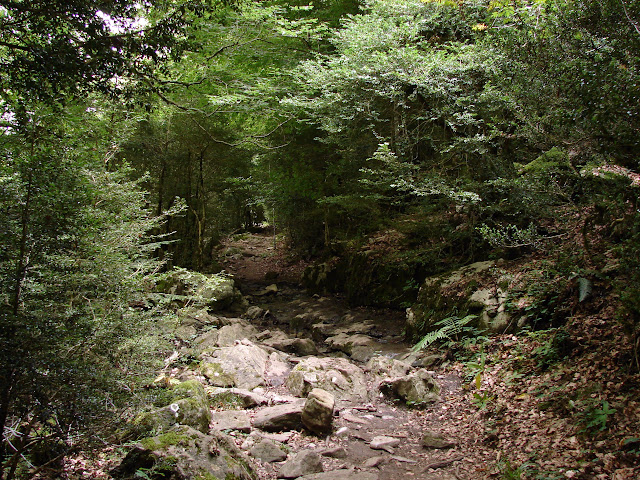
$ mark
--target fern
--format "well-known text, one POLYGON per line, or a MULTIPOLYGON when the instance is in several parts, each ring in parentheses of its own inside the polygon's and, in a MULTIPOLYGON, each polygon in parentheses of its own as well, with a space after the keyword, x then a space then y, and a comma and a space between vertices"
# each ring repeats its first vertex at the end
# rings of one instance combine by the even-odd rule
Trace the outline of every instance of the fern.
POLYGON ((413 347, 412 351, 419 351, 437 341, 448 339, 449 340, 463 332, 465 326, 478 316, 475 315, 468 315, 461 319, 462 318, 455 316, 448 317, 436 323, 435 326, 441 326, 439 329, 428 333, 413 347))

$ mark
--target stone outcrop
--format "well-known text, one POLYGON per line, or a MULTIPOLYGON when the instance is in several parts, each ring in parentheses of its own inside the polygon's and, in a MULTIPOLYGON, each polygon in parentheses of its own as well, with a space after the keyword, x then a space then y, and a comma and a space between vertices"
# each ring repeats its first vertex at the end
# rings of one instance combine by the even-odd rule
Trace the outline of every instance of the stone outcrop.
POLYGON ((170 388, 165 396, 165 405, 156 410, 141 413, 134 419, 130 427, 131 435, 139 437, 152 432, 165 432, 169 430, 175 425, 187 425, 204 433, 208 432, 211 415, 207 396, 201 384, 193 379, 176 385, 170 388))
POLYGON ((117 480, 133 480, 139 478, 139 471, 147 472, 148 478, 170 478, 176 480, 197 480, 207 478, 232 478, 240 480, 252 480, 257 477, 244 455, 229 438, 216 432, 206 435, 187 426, 177 426, 161 435, 142 440, 129 452, 120 464, 109 473, 117 480))
POLYGON ((310 357, 302 361, 293 368, 286 381, 286 385, 293 394, 300 397, 305 397, 315 388, 320 388, 332 394, 338 400, 346 400, 358 403, 367 403, 370 399, 370 394, 367 384, 367 380, 363 370, 349 360, 340 358, 322 358, 310 357))
POLYGON ((406 331, 409 336, 422 335, 439 329, 437 323, 446 318, 454 316, 464 317, 474 315, 473 326, 492 333, 503 333, 510 328, 518 327, 514 317, 514 313, 507 310, 507 302, 514 279, 507 275, 501 267, 506 262, 502 260, 477 262, 449 272, 427 278, 420 287, 416 304, 407 310, 406 323, 406 331), (484 285, 481 289, 478 285, 484 285))

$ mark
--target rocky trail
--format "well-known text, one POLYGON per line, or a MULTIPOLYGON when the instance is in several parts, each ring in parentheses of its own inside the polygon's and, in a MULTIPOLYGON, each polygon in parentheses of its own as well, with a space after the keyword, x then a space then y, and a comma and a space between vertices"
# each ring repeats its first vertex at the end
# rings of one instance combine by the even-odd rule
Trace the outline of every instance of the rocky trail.
MULTIPOLYGON (((477 424, 473 420, 477 413, 463 398, 460 378, 457 374, 440 372, 433 367, 441 358, 413 353, 403 337, 404 312, 349 307, 336 296, 307 295, 296 283, 303 265, 290 263, 269 236, 250 235, 227 242, 222 253, 225 269, 234 276, 250 306, 240 317, 218 315, 215 321, 220 327, 198 335, 192 347, 193 354, 201 359, 199 379, 214 406, 208 428, 228 436, 239 450, 248 455, 249 463, 260 479, 276 478, 390 480, 405 477, 424 479, 461 479, 484 478, 492 452, 478 447, 477 424)), ((175 368, 167 375, 189 381, 194 374, 181 368, 175 368)))
MULTIPOLYGON (((440 350, 413 352, 403 334, 405 312, 364 308, 351 308, 338 296, 308 295, 297 283, 305 263, 288 260, 285 249, 267 235, 232 236, 219 252, 227 273, 231 273, 242 294, 230 293, 236 302, 213 314, 189 305, 177 333, 181 343, 156 381, 158 388, 166 387, 166 397, 158 410, 141 415, 133 422, 134 434, 143 439, 110 474, 117 479, 158 478, 211 480, 297 478, 303 479, 395 480, 402 478, 453 480, 471 480, 489 478, 520 478, 529 459, 537 459, 535 478, 634 479, 636 468, 625 466, 625 457, 609 454, 612 443, 603 442, 591 452, 570 418, 539 406, 558 390, 548 388, 563 379, 555 374, 526 378, 507 367, 523 360, 536 347, 507 334, 477 352, 477 359, 463 364, 440 350)), ((639 409, 635 402, 626 407, 632 418, 639 409)), ((577 374, 567 388, 578 385, 585 378, 577 374)), ((628 436, 635 423, 621 425, 628 436)))

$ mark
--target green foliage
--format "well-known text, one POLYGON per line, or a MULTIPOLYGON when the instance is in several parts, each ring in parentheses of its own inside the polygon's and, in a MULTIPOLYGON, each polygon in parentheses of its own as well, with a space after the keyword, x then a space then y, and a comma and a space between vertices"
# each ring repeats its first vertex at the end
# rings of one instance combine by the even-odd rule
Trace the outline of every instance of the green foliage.
POLYGON ((474 335, 478 334, 478 330, 469 324, 478 316, 474 315, 468 315, 463 318, 455 316, 448 317, 433 324, 440 329, 427 333, 413 348, 414 351, 421 350, 435 342, 445 340, 452 341, 456 341, 465 336, 474 335))
POLYGON ((576 409, 575 414, 579 423, 582 427, 580 432, 585 434, 594 435, 605 430, 612 416, 616 413, 616 409, 611 408, 607 400, 600 401, 595 399, 589 399, 581 402, 576 402, 570 401, 570 405, 576 409))
MULTIPOLYGON (((100 131, 101 120, 91 113, 74 117, 71 113, 54 115, 47 109, 40 109, 22 130, 6 131, 1 140, 0 181, 5 187, 0 195, 0 221, 4 227, 0 235, 0 377, 3 393, 0 397, 0 422, 3 433, 0 449, 0 471, 14 471, 20 459, 42 440, 37 434, 38 428, 47 424, 51 430, 50 438, 66 442, 99 424, 129 401, 140 377, 130 375, 132 368, 139 375, 154 367, 154 357, 144 354, 158 348, 161 339, 153 338, 153 311, 133 308, 143 294, 147 280, 162 264, 150 257, 162 240, 148 234, 163 222, 163 217, 155 217, 146 210, 146 196, 137 182, 129 179, 131 169, 105 171, 101 151, 71 147, 100 139, 99 135, 87 137, 87 130, 100 131)), ((97 143, 108 151, 111 146, 97 143)))
POLYGON ((125 94, 130 97, 134 91, 156 89, 159 85, 154 83, 156 73, 167 60, 180 58, 185 49, 194 47, 184 29, 192 20, 211 7, 209 2, 180 1, 176 2, 150 1, 139 3, 123 0, 98 3, 86 0, 33 0, 29 2, 3 2, 0 14, 0 47, 3 75, 0 82, 3 97, 17 98, 27 102, 42 100, 52 103, 60 102, 66 96, 82 95, 94 91, 115 95, 125 94), (131 81, 114 81, 115 78, 127 78, 131 81))
POLYGON ((519 228, 517 225, 511 224, 501 227, 491 227, 486 224, 483 224, 476 228, 482 236, 484 240, 494 247, 515 248, 526 246, 536 246, 540 241, 540 236, 537 232, 537 228, 532 224, 524 229, 519 228))
POLYGON ((568 354, 571 346, 570 335, 565 328, 561 327, 551 331, 540 331, 530 335, 539 338, 549 337, 542 344, 534 350, 533 355, 537 360, 537 366, 543 370, 548 368, 565 358, 568 354))

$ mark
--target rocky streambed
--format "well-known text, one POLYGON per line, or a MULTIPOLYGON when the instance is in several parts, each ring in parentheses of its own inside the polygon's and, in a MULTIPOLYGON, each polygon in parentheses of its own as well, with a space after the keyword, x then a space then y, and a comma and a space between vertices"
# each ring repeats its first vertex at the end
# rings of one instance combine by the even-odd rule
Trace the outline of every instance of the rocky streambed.
POLYGON ((236 313, 215 313, 196 303, 181 311, 181 320, 176 332, 179 347, 166 361, 166 367, 154 384, 160 391, 158 408, 139 415, 131 425, 132 433, 139 440, 120 465, 110 472, 114 478, 230 479, 277 478, 375 480, 396 479, 400 474, 417 478, 476 478, 470 472, 476 467, 464 452, 469 447, 446 428, 450 399, 459 396, 460 380, 454 375, 439 374, 434 368, 441 358, 414 353, 403 340, 401 312, 388 310, 350 309, 338 298, 308 295, 296 287, 278 283, 267 285, 245 285, 244 297, 234 294, 234 305, 225 305, 236 313))

